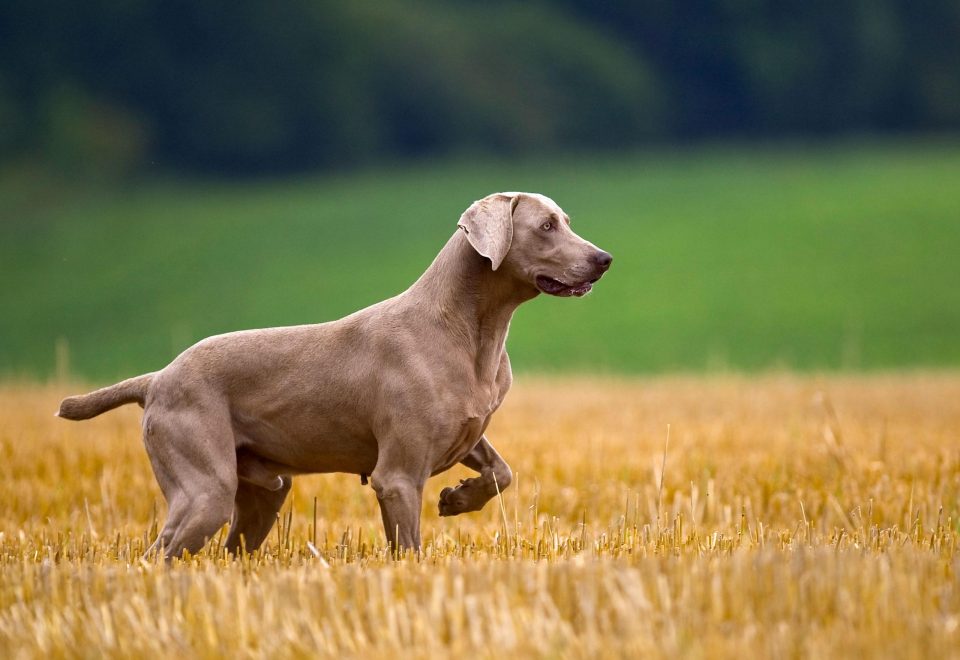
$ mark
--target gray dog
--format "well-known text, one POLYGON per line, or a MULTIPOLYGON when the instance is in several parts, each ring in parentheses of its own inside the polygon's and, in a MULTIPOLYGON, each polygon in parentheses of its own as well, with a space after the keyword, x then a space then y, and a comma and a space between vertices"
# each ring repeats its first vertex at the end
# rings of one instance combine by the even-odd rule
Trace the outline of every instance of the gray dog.
POLYGON ((474 203, 461 215, 458 228, 423 275, 407 291, 334 322, 237 332, 206 338, 185 351, 164 369, 62 401, 58 415, 71 420, 87 419, 132 401, 143 405, 142 433, 147 452, 170 513, 151 550, 162 550, 168 558, 196 552, 229 520, 227 549, 255 551, 266 538, 296 474, 340 472, 370 476, 379 501, 386 537, 392 548, 419 549, 422 494, 428 478, 461 463, 480 474, 440 493, 439 510, 444 517, 477 510, 511 483, 511 470, 483 434, 492 416, 502 402, 513 380, 505 345, 510 320, 517 306, 542 292, 557 296, 583 296, 610 266, 613 257, 572 232, 568 217, 553 200, 539 194, 498 192, 474 203))

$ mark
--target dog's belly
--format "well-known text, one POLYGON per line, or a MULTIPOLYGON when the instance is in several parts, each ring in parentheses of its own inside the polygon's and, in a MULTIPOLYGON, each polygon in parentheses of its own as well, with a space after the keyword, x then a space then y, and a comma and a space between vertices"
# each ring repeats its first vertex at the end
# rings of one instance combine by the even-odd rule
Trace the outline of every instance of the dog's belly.
POLYGON ((239 420, 235 418, 234 423, 238 451, 254 455, 275 466, 279 470, 282 466, 288 474, 339 472, 358 474, 370 474, 375 467, 378 455, 376 442, 373 436, 358 429, 350 428, 340 423, 331 423, 324 420, 316 420, 307 430, 298 425, 279 424, 263 419, 249 419, 239 420))

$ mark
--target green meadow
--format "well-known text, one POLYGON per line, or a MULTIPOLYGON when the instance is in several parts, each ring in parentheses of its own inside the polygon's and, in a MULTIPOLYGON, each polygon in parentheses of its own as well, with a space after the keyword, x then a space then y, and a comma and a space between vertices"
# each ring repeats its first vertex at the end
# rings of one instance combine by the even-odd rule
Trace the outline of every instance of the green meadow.
POLYGON ((255 182, 148 179, 122 185, 51 183, 49 179, 8 170, 0 178, 0 370, 6 376, 49 376, 59 368, 100 381, 158 368, 203 336, 238 329, 332 320, 401 291, 419 275, 455 229, 458 216, 472 200, 497 190, 532 190, 552 196, 571 214, 575 231, 614 254, 613 269, 585 299, 540 298, 518 310, 508 341, 515 370, 615 372, 794 369, 881 369, 960 365, 960 142, 931 139, 922 143, 854 143, 817 147, 707 147, 639 152, 618 156, 562 156, 522 162, 465 158, 347 173, 255 182))

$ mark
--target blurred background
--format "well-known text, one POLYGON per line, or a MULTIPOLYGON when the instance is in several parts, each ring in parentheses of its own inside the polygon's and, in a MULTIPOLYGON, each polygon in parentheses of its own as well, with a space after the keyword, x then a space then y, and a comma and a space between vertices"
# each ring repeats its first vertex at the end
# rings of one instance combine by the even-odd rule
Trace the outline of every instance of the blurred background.
POLYGON ((957 366, 960 359, 960 4, 954 0, 696 0, 488 2, 413 0, 362 1, 6 0, 0 14, 0 375, 31 377, 71 374, 100 381, 154 369, 203 336, 236 329, 331 320, 403 290, 430 263, 471 201, 497 190, 533 190, 552 196, 572 215, 575 230, 615 255, 614 268, 584 300, 538 299, 518 311, 509 343, 515 370, 623 372, 790 369, 871 369, 957 366))

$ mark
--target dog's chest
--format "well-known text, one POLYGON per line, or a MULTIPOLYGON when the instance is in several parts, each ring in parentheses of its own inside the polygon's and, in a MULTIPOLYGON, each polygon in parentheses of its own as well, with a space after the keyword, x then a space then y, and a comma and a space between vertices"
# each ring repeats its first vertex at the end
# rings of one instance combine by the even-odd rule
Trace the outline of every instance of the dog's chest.
POLYGON ((469 420, 480 420, 483 428, 502 403, 510 384, 499 377, 486 381, 475 381, 463 388, 457 388, 459 403, 457 410, 457 422, 465 422, 469 420))
POLYGON ((447 426, 450 430, 446 435, 446 442, 441 442, 438 454, 434 462, 435 472, 446 470, 462 460, 475 446, 484 432, 493 414, 502 402, 507 390, 498 381, 486 387, 474 389, 461 401, 461 405, 455 407, 456 411, 448 419, 447 426))
POLYGON ((489 421, 489 416, 482 418, 469 418, 456 425, 456 431, 450 435, 448 442, 441 443, 440 450, 433 463, 433 473, 435 474, 446 470, 458 463, 470 452, 480 439, 489 421))

